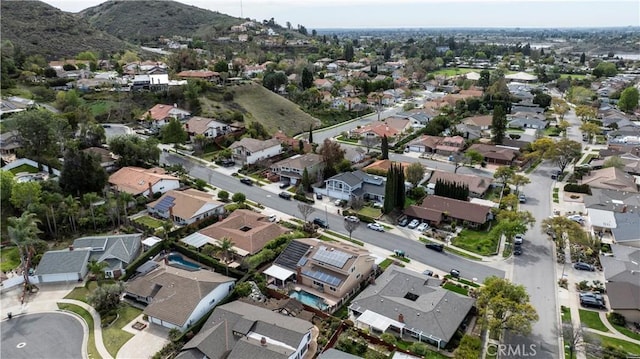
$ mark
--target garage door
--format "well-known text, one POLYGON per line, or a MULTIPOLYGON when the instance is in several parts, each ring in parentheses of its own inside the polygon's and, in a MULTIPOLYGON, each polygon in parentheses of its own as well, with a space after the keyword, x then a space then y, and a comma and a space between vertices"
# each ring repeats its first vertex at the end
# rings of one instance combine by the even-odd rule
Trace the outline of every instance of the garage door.
POLYGON ((41 283, 50 283, 57 282, 78 281, 79 275, 78 273, 58 273, 56 274, 47 274, 41 275, 40 274, 39 279, 41 283))
POLYGON ((412 152, 424 152, 424 147, 422 146, 417 146, 411 145, 413 146, 409 146, 409 150, 412 152))

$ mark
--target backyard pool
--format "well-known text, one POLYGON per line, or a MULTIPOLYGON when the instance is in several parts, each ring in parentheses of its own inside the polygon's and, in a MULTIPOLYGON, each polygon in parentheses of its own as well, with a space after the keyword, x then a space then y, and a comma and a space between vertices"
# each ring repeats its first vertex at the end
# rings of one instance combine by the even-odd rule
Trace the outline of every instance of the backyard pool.
POLYGON ((201 267, 198 264, 185 260, 181 254, 176 253, 172 253, 167 256, 167 260, 168 264, 173 266, 179 268, 191 271, 195 271, 200 270, 201 267))
POLYGON ((294 290, 289 293, 289 297, 296 299, 304 304, 309 306, 315 308, 322 310, 326 310, 328 307, 323 298, 321 298, 315 295, 302 290, 298 291, 294 290))

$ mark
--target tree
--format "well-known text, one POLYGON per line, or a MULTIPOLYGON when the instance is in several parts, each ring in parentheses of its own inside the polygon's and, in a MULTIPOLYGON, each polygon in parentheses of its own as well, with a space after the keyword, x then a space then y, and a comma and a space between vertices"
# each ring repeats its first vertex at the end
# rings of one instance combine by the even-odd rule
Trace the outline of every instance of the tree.
POLYGON ((70 148, 65 153, 63 165, 59 180, 60 187, 65 193, 79 196, 89 192, 102 192, 108 181, 108 175, 101 165, 98 157, 86 152, 78 150, 74 148, 70 148))
POLYGON ((120 167, 129 166, 139 166, 147 164, 145 163, 157 164, 160 156, 160 151, 157 139, 150 137, 146 140, 143 139, 135 135, 123 135, 112 138, 109 142, 109 149, 116 155, 120 157, 117 162, 120 167))
POLYGON ((365 135, 361 140, 362 144, 366 147, 367 153, 367 154, 371 151, 369 150, 380 142, 380 138, 377 136, 369 136, 365 135))
POLYGON ((308 217, 315 211, 315 208, 309 204, 301 202, 297 203, 297 207, 302 216, 304 221, 307 222, 308 217))
POLYGON ((562 333, 564 341, 565 347, 568 347, 569 351, 569 359, 573 359, 574 352, 580 347, 584 344, 583 335, 583 329, 582 325, 579 326, 577 330, 576 330, 571 322, 566 323, 562 323, 562 333))
POLYGON ((359 222, 344 220, 344 226, 345 230, 349 233, 349 239, 353 238, 352 237, 352 233, 359 227, 360 222, 359 222))
POLYGON ((417 187, 424 177, 425 173, 425 169, 423 165, 418 162, 414 162, 409 165, 406 170, 406 178, 409 183, 411 183, 414 188, 417 187))
POLYGON ((572 86, 568 91, 566 97, 569 102, 580 105, 589 103, 595 94, 592 90, 586 88, 581 86, 572 86))
POLYGON ((579 63, 580 61, 580 64, 584 65, 586 60, 586 56, 584 52, 580 55, 579 63))
POLYGON ((97 230, 95 214, 95 212, 94 208, 96 205, 101 199, 101 197, 96 194, 97 193, 91 192, 89 193, 85 193, 82 198, 85 203, 89 208, 91 213, 94 227, 94 230, 97 230))
POLYGON ((225 263, 229 260, 231 255, 235 252, 234 248, 233 248, 235 244, 231 239, 227 237, 223 237, 217 246, 216 251, 222 255, 223 262, 225 263))
POLYGON ((32 181, 28 182, 20 182, 13 184, 12 189, 10 201, 11 203, 16 209, 24 211, 28 209, 28 206, 32 203, 38 203, 40 200, 42 189, 40 183, 32 181))
POLYGON ((552 97, 549 95, 543 92, 539 92, 535 94, 535 95, 532 102, 535 104, 537 104, 541 107, 546 109, 547 108, 551 105, 552 97))
POLYGON ((160 134, 164 143, 182 144, 187 140, 188 136, 186 131, 183 126, 178 119, 172 118, 169 123, 162 127, 160 131, 160 134))
POLYGON ((229 66, 227 62, 223 59, 221 59, 214 64, 214 71, 219 73, 228 72, 229 72, 229 66))
POLYGON ((12 172, 3 170, 0 170, 0 199, 3 205, 9 203, 10 198, 12 194, 12 188, 15 182, 14 176, 12 172))
POLYGON ((639 98, 639 92, 637 88, 633 87, 629 87, 621 92, 620 98, 618 102, 618 106, 621 110, 625 112, 632 113, 634 109, 638 106, 639 98))
POLYGON ((237 203, 239 204, 243 204, 246 200, 246 195, 240 192, 236 192, 238 193, 234 193, 232 197, 232 201, 237 203))
POLYGON ((492 127, 493 139, 492 139, 495 144, 502 144, 505 136, 507 123, 506 114, 502 106, 499 105, 494 108, 492 119, 492 127))
POLYGON ((104 268, 108 267, 108 263, 104 262, 105 261, 99 262, 97 260, 93 259, 94 260, 90 260, 87 264, 87 267, 89 271, 92 275, 95 278, 99 280, 104 278, 104 268))
POLYGON ((381 143, 381 159, 386 160, 390 159, 389 158, 389 146, 388 139, 386 135, 385 134, 382 138, 381 143))
POLYGON ((303 90, 306 90, 312 87, 314 79, 313 78, 313 73, 306 67, 302 69, 301 81, 301 85, 303 90))
POLYGON ((580 127, 580 129, 583 133, 587 135, 588 142, 590 142, 595 136, 596 135, 601 133, 601 129, 599 125, 593 122, 583 122, 580 127))
POLYGON ((12 116, 22 145, 21 150, 23 156, 37 161, 56 155, 58 141, 64 142, 65 138, 57 138, 53 130, 53 124, 62 120, 53 116, 52 112, 44 109, 37 109, 39 110, 23 111, 12 116))
POLYGON ((485 91, 490 84, 490 74, 489 70, 482 70, 480 73, 480 77, 477 83, 477 85, 483 88, 485 91))
POLYGON ((480 358, 482 355, 482 340, 478 337, 466 334, 462 338, 459 345, 454 352, 454 359, 463 359, 480 358))
POLYGON ((40 222, 37 218, 35 213, 24 211, 20 217, 12 217, 8 218, 8 225, 7 230, 8 236, 18 249, 20 254, 22 270, 24 279, 24 288, 20 303, 24 305, 25 295, 30 283, 29 279, 29 275, 31 267, 31 261, 36 251, 36 245, 42 241, 38 236, 41 232, 38 226, 40 222))
POLYGON ((604 62, 600 62, 593 70, 592 73, 596 78, 605 77, 611 77, 615 76, 618 72, 617 68, 615 63, 608 62, 602 61, 604 62))
POLYGON ((604 168, 613 167, 620 169, 624 168, 625 166, 625 162, 618 156, 611 156, 604 161, 603 166, 604 168))
POLYGON ((545 152, 545 158, 553 161, 559 168, 562 173, 569 164, 579 157, 581 153, 581 149, 582 145, 575 141, 570 140, 566 138, 563 138, 558 141, 545 152))
POLYGON ((221 189, 218 193, 218 197, 221 201, 225 202, 228 201, 229 197, 229 192, 222 190, 221 189))
POLYGON ((484 286, 479 289, 476 303, 480 316, 481 320, 488 328, 491 332, 499 332, 503 330, 508 330, 513 333, 523 335, 530 334, 533 323, 537 321, 539 317, 535 309, 529 302, 529 296, 523 285, 515 285, 503 278, 492 276, 485 279, 484 286))
POLYGON ((343 55, 344 59, 348 62, 350 62, 353 60, 354 56, 354 52, 353 43, 349 42, 346 42, 343 46, 343 55))
POLYGON ((561 119, 557 125, 557 127, 561 132, 564 138, 565 136, 566 138, 567 130, 568 128, 572 126, 571 125, 567 120, 561 119))
MULTIPOLYGON (((324 141, 318 152, 322 157, 323 161, 325 165, 325 176, 327 173, 326 169, 331 169, 335 172, 335 167, 338 163, 344 159, 345 150, 341 148, 340 143, 334 142, 327 138, 324 141)), ((325 177, 325 179, 329 177, 325 177)))
POLYGON ((551 101, 551 105, 555 114, 559 116, 561 120, 564 119, 565 114, 570 110, 570 108, 567 103, 563 100, 559 98, 558 98, 553 97, 551 101))
POLYGON ((597 111, 594 107, 586 105, 580 105, 576 107, 575 112, 576 114, 583 122, 595 119, 597 115, 597 111))
POLYGON ((313 125, 310 125, 308 139, 308 141, 311 145, 313 142, 313 125))
POLYGON ((103 315, 118 308, 121 296, 124 290, 124 282, 117 282, 114 284, 98 286, 87 298, 87 302, 93 306, 97 312, 103 315))
POLYGON ((405 200, 405 184, 404 171, 401 164, 392 163, 387 173, 385 187, 385 194, 383 206, 383 212, 388 213, 397 208, 401 209, 404 208, 405 200))
POLYGON ((494 173, 494 178, 499 180, 503 187, 501 191, 499 202, 499 204, 500 204, 502 200, 502 196, 507 185, 511 177, 515 174, 515 170, 512 168, 508 166, 499 166, 494 173))
POLYGON ((307 192, 308 192, 311 190, 311 186, 312 182, 308 171, 306 167, 305 167, 303 171, 303 173, 301 181, 301 185, 303 189, 307 192))
POLYGON ((531 182, 529 178, 523 175, 516 173, 514 173, 509 179, 509 183, 515 186, 515 192, 519 192, 520 187, 530 183, 531 182))

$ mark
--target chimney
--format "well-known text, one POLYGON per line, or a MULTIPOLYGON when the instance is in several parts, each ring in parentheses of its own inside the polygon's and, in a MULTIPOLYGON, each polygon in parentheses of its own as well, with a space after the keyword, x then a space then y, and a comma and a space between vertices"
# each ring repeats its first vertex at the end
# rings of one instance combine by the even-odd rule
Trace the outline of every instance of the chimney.
POLYGON ((149 195, 148 195, 150 199, 153 199, 153 192, 152 183, 150 182, 148 182, 148 187, 149 195))
POLYGON ((260 342, 262 346, 266 346, 267 345, 267 341, 266 337, 263 336, 260 341, 260 342))
POLYGON ((172 221, 173 221, 173 206, 169 207, 169 220, 172 221))
POLYGON ((68 247, 69 251, 73 251, 74 250, 74 246, 73 245, 69 245, 68 247))
POLYGON ((296 279, 297 283, 302 283, 302 279, 301 268, 302 267, 298 266, 296 268, 296 279))
POLYGON ((404 323, 404 317, 402 313, 401 312, 398 316, 398 320, 400 323, 404 323))

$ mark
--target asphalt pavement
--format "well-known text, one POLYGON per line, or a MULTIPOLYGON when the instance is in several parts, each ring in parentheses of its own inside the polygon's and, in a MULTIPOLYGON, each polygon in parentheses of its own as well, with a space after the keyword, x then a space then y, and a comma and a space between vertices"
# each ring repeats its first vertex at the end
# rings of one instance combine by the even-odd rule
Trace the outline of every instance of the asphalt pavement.
MULTIPOLYGON (((463 277, 471 279, 475 278, 480 281, 489 276, 505 277, 505 272, 452 254, 442 254, 426 249, 422 243, 414 240, 390 233, 378 232, 368 229, 364 224, 353 232, 352 237, 375 246, 392 251, 396 249, 403 250, 412 259, 448 273, 452 269, 458 269, 463 277)), ((180 164, 192 176, 206 181, 216 187, 233 193, 238 192, 244 193, 248 199, 291 216, 300 217, 296 201, 281 199, 277 194, 263 189, 258 186, 250 186, 240 183, 238 178, 223 175, 211 168, 202 165, 194 160, 171 153, 163 152, 160 159, 161 164, 173 165, 180 164)), ((331 230, 348 236, 348 232, 344 228, 344 219, 326 205, 324 213, 318 210, 309 217, 320 217, 328 220, 331 230)))

